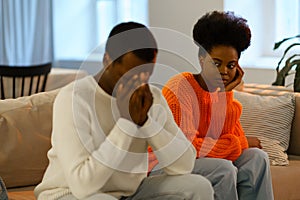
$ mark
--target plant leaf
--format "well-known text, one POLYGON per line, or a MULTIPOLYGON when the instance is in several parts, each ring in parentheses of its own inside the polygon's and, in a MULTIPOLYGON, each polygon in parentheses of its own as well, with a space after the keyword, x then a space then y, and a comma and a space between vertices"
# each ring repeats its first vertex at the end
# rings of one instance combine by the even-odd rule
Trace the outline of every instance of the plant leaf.
POLYGON ((300 92, 300 60, 298 60, 299 62, 297 63, 296 72, 294 80, 294 91, 296 92, 300 92))
POLYGON ((293 39, 298 37, 299 38, 300 38, 300 34, 292 37, 284 38, 284 39, 280 41, 275 43, 273 49, 274 50, 280 47, 281 44, 288 40, 293 39))
POLYGON ((296 65, 300 64, 300 59, 297 59, 292 61, 292 59, 298 56, 300 56, 300 54, 294 54, 294 55, 288 58, 285 63, 285 65, 279 72, 279 68, 276 68, 277 74, 275 82, 272 83, 272 85, 277 85, 284 86, 285 84, 285 79, 291 69, 294 65, 296 65))
POLYGON ((300 43, 295 43, 293 44, 292 44, 289 46, 287 48, 284 52, 282 56, 277 65, 276 69, 279 68, 280 65, 284 58, 287 53, 292 47, 300 45, 300 43))

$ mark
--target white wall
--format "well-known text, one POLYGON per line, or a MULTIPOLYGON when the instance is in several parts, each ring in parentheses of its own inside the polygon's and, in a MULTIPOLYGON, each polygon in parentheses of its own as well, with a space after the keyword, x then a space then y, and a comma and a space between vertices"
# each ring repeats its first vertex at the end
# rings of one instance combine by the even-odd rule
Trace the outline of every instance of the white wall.
POLYGON ((243 68, 244 72, 245 72, 244 77, 243 79, 245 83, 254 83, 267 84, 271 84, 275 81, 276 77, 276 71, 272 69, 268 69, 250 68, 243 68))
POLYGON ((156 81, 168 80, 171 76, 179 72, 186 71, 191 71, 195 73, 199 71, 197 54, 198 48, 193 42, 192 35, 193 26, 202 15, 209 11, 216 10, 223 10, 223 0, 149 0, 149 27, 159 27, 167 30, 164 31, 155 31, 155 36, 158 42, 158 46, 160 50, 158 55, 157 62, 161 64, 161 66, 155 68, 153 76, 156 81), (173 68, 167 68, 164 66, 170 66, 173 68))
POLYGON ((173 29, 183 33, 191 37, 192 27, 196 22, 202 15, 208 11, 213 10, 223 10, 223 0, 149 0, 149 25, 153 27, 161 27, 173 29))
MULTIPOLYGON (((181 40, 184 36, 192 41, 192 30, 194 25, 200 17, 208 11, 230 9, 230 7, 234 5, 234 1, 226 1, 226 6, 224 0, 149 0, 149 27, 160 27, 169 29, 180 32, 177 34, 183 34, 181 40)), ((182 49, 186 52, 185 56, 174 53, 174 49, 165 51, 159 51, 157 62, 163 65, 158 67, 157 67, 154 73, 154 77, 159 77, 160 80, 166 80, 176 72, 187 71, 197 72, 200 66, 193 66, 196 61, 197 63, 197 51, 195 46, 191 45, 188 47, 183 47, 179 46, 171 48, 179 48, 177 52, 182 49), (172 66, 173 70, 164 70, 167 68, 163 68, 164 65, 172 66)), ((245 75, 244 80, 247 83, 255 83, 270 84, 275 81, 275 76, 276 74, 275 69, 263 69, 251 68, 251 66, 244 66, 245 75)), ((158 43, 159 49, 161 43, 160 38, 167 38, 165 37, 159 37, 158 43)), ((258 33, 261 27, 257 27, 254 32, 258 33)), ((250 8, 248 12, 253 12, 250 8)), ((255 26, 255 24, 251 24, 251 26, 255 26)), ((251 53, 255 53, 254 49, 251 53)), ((244 14, 243 12, 238 14, 244 14)), ((251 23, 251 18, 249 22, 251 23)), ((250 4, 246 6, 252 5, 250 4)), ((178 43, 180 43, 178 39, 178 43)))

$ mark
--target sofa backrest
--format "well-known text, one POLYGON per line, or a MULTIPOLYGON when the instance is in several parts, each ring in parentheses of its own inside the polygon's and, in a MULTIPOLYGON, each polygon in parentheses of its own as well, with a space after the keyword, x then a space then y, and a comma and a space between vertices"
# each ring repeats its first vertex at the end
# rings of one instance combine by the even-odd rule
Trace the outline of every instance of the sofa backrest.
POLYGON ((47 153, 51 146, 50 140, 52 127, 52 108, 54 100, 59 90, 54 90, 54 91, 38 93, 30 96, 22 97, 15 99, 0 100, 0 175, 3 179, 7 188, 25 186, 35 185, 40 182, 48 163, 47 153))
POLYGON ((287 151, 288 155, 295 155, 300 156, 300 93, 297 93, 292 91, 288 88, 280 86, 274 86, 258 84, 244 84, 242 90, 242 91, 254 94, 269 96, 278 96, 283 95, 288 93, 292 93, 295 97, 295 112, 291 130, 290 140, 289 147, 287 151))
POLYGON ((300 156, 300 93, 297 93, 296 96, 295 103, 296 103, 294 119, 293 121, 291 134, 290 139, 290 145, 288 151, 288 153, 292 155, 296 155, 300 156))

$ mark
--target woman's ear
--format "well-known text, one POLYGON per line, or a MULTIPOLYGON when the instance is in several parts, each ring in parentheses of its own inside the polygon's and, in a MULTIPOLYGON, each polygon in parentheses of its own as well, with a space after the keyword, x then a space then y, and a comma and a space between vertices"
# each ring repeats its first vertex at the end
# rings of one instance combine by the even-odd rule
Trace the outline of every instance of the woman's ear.
POLYGON ((112 61, 108 53, 106 52, 103 57, 103 66, 105 67, 109 66, 112 62, 112 61))
POLYGON ((199 59, 200 66, 202 67, 204 63, 204 59, 205 59, 203 56, 199 56, 198 61, 199 59))

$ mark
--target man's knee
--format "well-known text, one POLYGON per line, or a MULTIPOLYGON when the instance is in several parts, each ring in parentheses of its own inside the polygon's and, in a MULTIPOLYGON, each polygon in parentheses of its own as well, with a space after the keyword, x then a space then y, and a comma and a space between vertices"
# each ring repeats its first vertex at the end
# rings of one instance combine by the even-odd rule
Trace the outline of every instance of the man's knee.
POLYGON ((195 195, 195 197, 199 197, 199 199, 213 199, 214 193, 214 191, 212 185, 210 181, 204 177, 200 175, 196 175, 190 174, 192 175, 186 175, 187 179, 189 179, 189 184, 185 186, 191 190, 189 191, 195 195))

